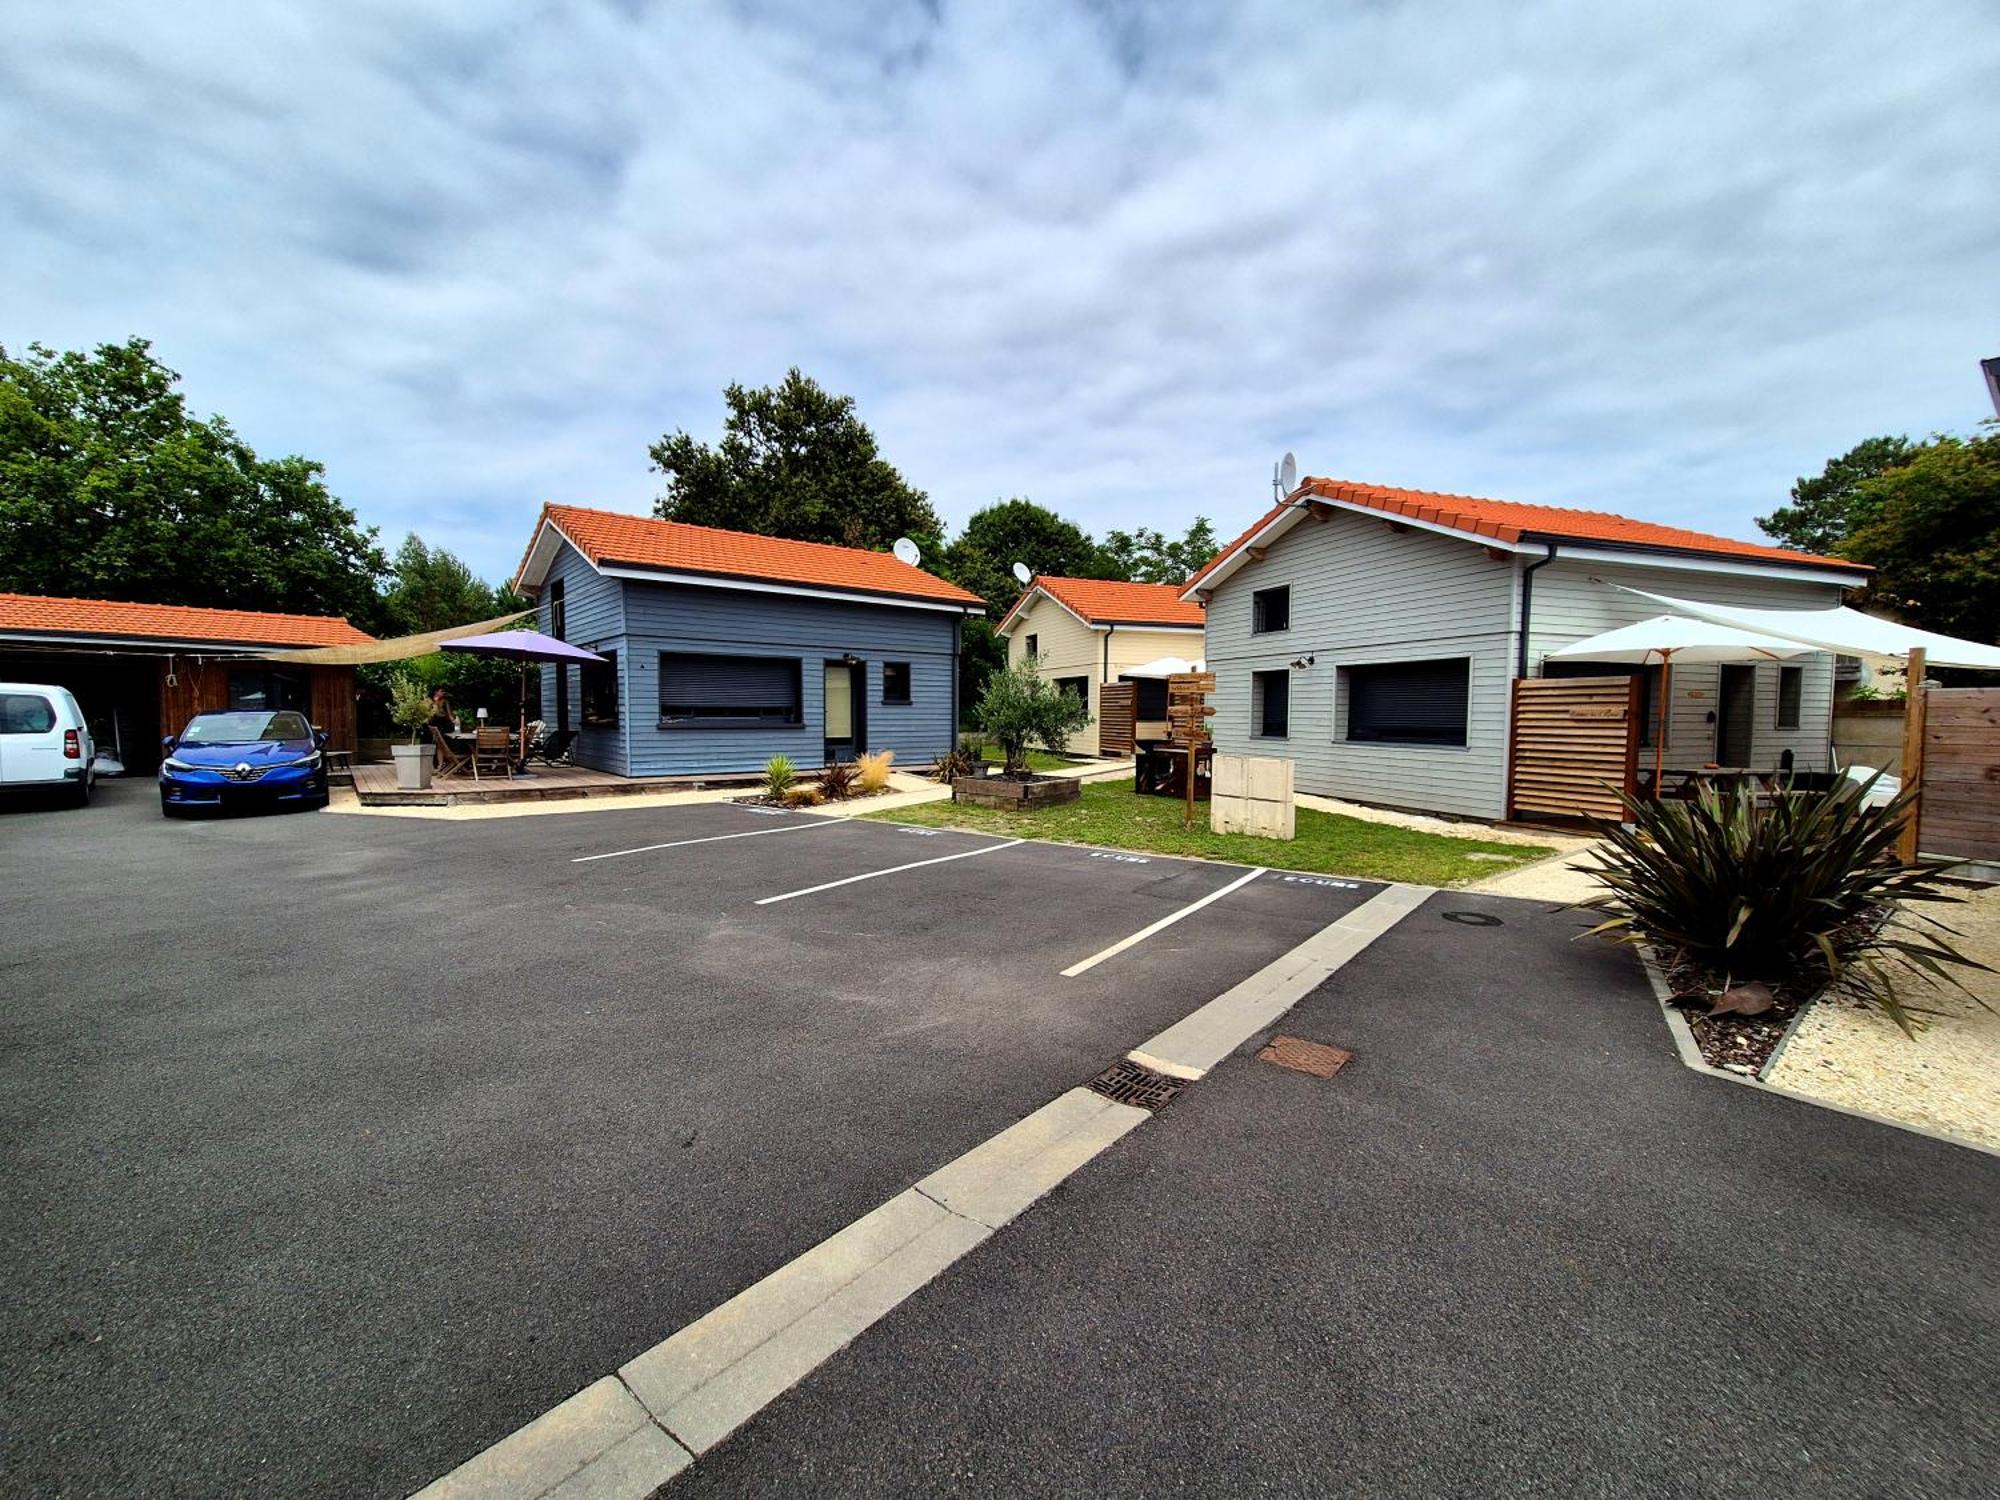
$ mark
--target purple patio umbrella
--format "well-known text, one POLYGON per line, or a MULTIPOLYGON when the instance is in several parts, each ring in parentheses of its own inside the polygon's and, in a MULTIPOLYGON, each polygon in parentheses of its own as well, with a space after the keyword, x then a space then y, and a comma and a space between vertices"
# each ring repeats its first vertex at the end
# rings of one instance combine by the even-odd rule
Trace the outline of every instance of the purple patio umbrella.
POLYGON ((604 662, 605 658, 597 653, 534 630, 516 629, 460 638, 441 643, 439 649, 516 660, 521 663, 521 687, 517 699, 520 706, 520 753, 525 755, 525 667, 527 662, 604 662))

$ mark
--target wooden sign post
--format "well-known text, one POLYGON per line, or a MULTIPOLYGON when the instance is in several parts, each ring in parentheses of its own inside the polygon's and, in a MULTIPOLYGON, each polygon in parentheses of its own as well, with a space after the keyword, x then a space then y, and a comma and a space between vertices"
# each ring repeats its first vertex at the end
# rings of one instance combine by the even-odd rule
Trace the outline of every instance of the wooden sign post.
POLYGON ((1211 737, 1206 720, 1217 712, 1204 699, 1216 689, 1215 673, 1204 671, 1168 676, 1168 720, 1170 740, 1185 749, 1185 828, 1193 828, 1198 753, 1201 747, 1209 743, 1211 737))

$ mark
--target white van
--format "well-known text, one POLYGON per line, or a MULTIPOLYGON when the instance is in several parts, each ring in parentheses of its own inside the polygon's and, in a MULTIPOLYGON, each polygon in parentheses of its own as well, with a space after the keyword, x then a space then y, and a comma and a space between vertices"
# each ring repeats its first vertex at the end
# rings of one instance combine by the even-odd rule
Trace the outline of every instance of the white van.
POLYGON ((87 806, 94 781, 93 764, 95 749, 81 709, 70 691, 60 686, 0 682, 0 791, 62 788, 72 806, 87 806))

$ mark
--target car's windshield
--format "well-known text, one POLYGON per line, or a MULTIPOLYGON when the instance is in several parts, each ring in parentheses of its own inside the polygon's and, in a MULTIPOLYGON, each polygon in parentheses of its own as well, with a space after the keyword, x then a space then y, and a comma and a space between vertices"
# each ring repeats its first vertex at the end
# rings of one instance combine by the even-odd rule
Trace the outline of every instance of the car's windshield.
POLYGON ((196 716, 188 725, 182 737, 182 743, 192 745, 236 744, 275 741, 295 741, 311 739, 311 727, 302 715, 291 711, 269 712, 260 710, 206 713, 196 716))

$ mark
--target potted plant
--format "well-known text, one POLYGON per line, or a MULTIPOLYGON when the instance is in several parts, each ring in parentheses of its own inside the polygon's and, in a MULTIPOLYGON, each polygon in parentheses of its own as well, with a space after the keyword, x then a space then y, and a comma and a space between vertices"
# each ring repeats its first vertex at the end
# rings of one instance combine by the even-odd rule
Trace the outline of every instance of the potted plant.
POLYGON ((408 673, 398 672, 390 676, 390 716, 396 724, 410 732, 410 742, 391 746, 397 773, 397 786, 405 790, 425 790, 431 785, 433 747, 418 740, 435 712, 429 695, 421 682, 408 673))
POLYGON ((1036 741, 1053 753, 1062 753, 1070 736, 1089 722, 1089 711, 1082 699, 1042 678, 1031 661, 1025 660, 991 676, 974 716, 978 727, 1003 750, 1004 765, 1000 776, 964 775, 952 780, 954 800, 1019 810, 1073 800, 1080 796, 1080 784, 1074 777, 1037 775, 1028 768, 1028 745, 1036 741))

